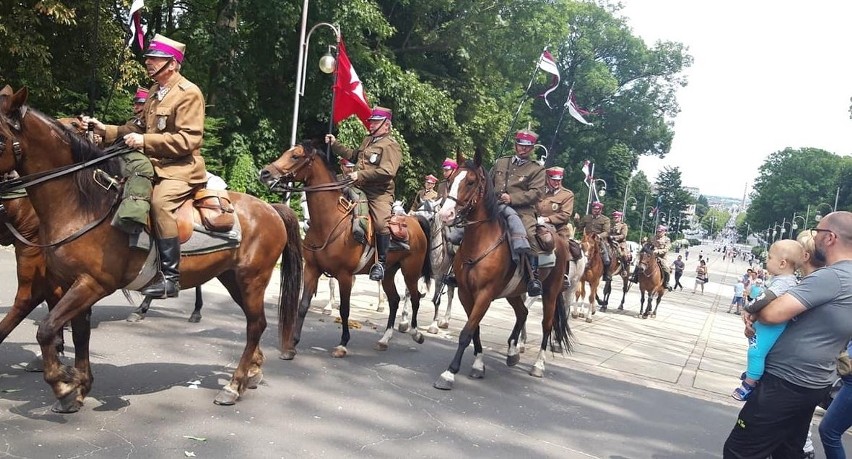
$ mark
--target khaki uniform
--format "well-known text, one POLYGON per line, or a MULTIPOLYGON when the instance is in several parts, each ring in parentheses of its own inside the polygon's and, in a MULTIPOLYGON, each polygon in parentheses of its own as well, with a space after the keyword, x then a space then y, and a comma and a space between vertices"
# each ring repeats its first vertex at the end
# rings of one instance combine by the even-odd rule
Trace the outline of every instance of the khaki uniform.
POLYGON ((628 255, 629 251, 626 246, 626 241, 629 229, 628 225, 622 221, 613 224, 610 230, 609 235, 614 247, 617 249, 616 256, 620 257, 624 257, 628 255))
POLYGON ((143 153, 150 158, 157 177, 151 201, 153 222, 159 238, 172 238, 178 236, 176 218, 174 213, 181 204, 191 197, 194 191, 207 181, 205 165, 200 149, 202 144, 205 109, 204 98, 199 88, 178 73, 169 78, 161 97, 159 83, 149 89, 151 95, 147 100, 139 117, 121 126, 106 126, 104 141, 110 143, 129 133, 142 133, 144 140, 143 153))
POLYGON ((424 201, 431 201, 436 199, 439 197, 439 193, 433 188, 432 190, 427 190, 425 189, 418 191, 412 203, 410 210, 410 212, 414 212, 421 206, 424 201))
POLYGON ((537 206, 539 216, 549 218, 551 224, 555 226, 558 234, 564 238, 566 242, 574 237, 574 227, 572 223, 572 217, 574 210, 574 195, 572 191, 560 186, 557 190, 552 190, 548 189, 545 195, 537 206))
POLYGON ((358 149, 350 149, 337 142, 332 144, 332 151, 337 155, 345 158, 355 163, 358 179, 354 185, 364 192, 367 197, 371 215, 373 219, 374 231, 379 234, 391 234, 387 224, 390 220, 395 188, 394 179, 402 160, 402 153, 399 145, 389 134, 378 138, 370 136, 365 137, 358 149))
POLYGON ((582 218, 578 224, 577 229, 581 234, 588 233, 598 234, 604 239, 609 233, 611 224, 610 219, 602 214, 596 217, 592 214, 587 214, 582 218))
POLYGON ((671 242, 669 238, 665 235, 660 236, 656 234, 652 242, 655 248, 654 252, 660 261, 663 267, 663 270, 670 274, 669 262, 667 264, 666 256, 671 248, 671 242))
POLYGON ((511 199, 510 207, 516 211, 524 225, 531 248, 536 253, 542 253, 535 237, 537 206, 544 195, 546 187, 545 180, 545 169, 535 161, 529 160, 525 161, 521 164, 516 164, 514 156, 499 158, 491 169, 491 175, 497 196, 507 192, 511 199))

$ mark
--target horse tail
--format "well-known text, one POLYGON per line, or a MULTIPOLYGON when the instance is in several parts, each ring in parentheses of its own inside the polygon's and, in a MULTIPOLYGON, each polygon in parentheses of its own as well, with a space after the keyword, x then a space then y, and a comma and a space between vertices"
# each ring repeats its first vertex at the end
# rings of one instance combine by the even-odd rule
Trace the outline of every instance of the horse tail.
POLYGON ((552 338, 556 344, 561 345, 562 349, 572 352, 574 350, 573 345, 573 333, 571 332, 568 317, 568 311, 566 307, 563 294, 557 294, 556 307, 554 318, 552 338))
POLYGON ((287 333, 294 326, 298 312, 300 291, 302 282, 303 266, 302 244, 298 217, 288 205, 281 203, 271 204, 281 218, 285 226, 287 234, 287 242, 282 253, 280 272, 280 285, 278 309, 279 335, 279 341, 281 348, 285 346, 284 340, 287 333))
POLYGON ((428 288, 431 288, 431 286, 433 271, 430 254, 431 230, 431 224, 425 217, 418 215, 416 217, 425 237, 426 247, 426 251, 422 268, 421 274, 428 288))

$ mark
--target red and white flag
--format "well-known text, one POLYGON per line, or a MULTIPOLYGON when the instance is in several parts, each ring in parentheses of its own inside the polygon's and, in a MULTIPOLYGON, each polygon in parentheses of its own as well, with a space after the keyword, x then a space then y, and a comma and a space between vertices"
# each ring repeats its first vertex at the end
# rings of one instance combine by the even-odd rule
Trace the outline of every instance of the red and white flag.
POLYGON ((549 51, 544 50, 538 61, 537 67, 546 73, 552 75, 550 87, 543 93, 538 96, 544 98, 546 105, 550 108, 552 108, 547 98, 547 96, 551 93, 558 87, 560 80, 560 73, 557 64, 549 51))
POLYGON ((135 40, 140 49, 144 49, 144 33, 141 22, 141 10, 144 6, 144 0, 134 0, 129 11, 128 22, 128 26, 130 30, 130 37, 128 41, 128 46, 132 46, 135 40))
POLYGON ((334 89, 333 122, 336 124, 349 117, 355 115, 361 120, 365 127, 369 129, 368 117, 372 113, 362 84, 346 53, 344 42, 340 39, 337 61, 337 75, 334 89))
POLYGON ((588 183, 591 177, 591 169, 590 171, 591 164, 589 160, 585 160, 581 169, 585 176, 584 179, 585 182, 588 183))
POLYGON ((566 102, 569 114, 578 121, 583 124, 591 126, 593 124, 584 119, 583 115, 587 115, 591 113, 586 110, 579 108, 576 102, 573 90, 569 91, 569 96, 566 102))

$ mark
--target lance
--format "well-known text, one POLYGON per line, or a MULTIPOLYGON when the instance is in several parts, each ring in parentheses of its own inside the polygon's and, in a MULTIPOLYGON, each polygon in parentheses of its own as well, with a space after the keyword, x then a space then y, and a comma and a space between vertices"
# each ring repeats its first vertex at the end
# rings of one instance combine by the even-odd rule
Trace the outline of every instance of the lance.
POLYGON ((529 97, 529 91, 533 83, 536 74, 542 61, 542 57, 547 50, 547 47, 545 47, 539 57, 533 70, 528 84, 522 96, 518 106, 513 116, 513 118, 508 131, 504 137, 503 141, 497 155, 502 155, 506 147, 509 138, 514 128, 521 109, 526 101, 529 97))

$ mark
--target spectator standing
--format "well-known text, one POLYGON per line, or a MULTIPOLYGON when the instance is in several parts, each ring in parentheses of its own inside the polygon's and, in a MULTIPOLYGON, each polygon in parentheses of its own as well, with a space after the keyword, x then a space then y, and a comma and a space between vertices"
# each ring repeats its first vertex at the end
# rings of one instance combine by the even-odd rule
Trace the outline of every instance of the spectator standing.
MULTIPOLYGON (((828 393, 836 376, 837 354, 847 345, 852 332, 852 248, 852 212, 840 211, 831 213, 822 219, 814 230, 815 260, 826 264, 825 268, 817 269, 785 294, 770 301, 755 318, 768 325, 790 322, 767 356, 764 375, 754 392, 745 403, 731 432, 724 445, 724 458, 800 457, 807 435, 815 407, 828 393)), ((753 333, 752 316, 743 314, 747 334, 753 333)))
POLYGON ((841 377, 843 386, 835 396, 824 416, 819 426, 820 439, 827 459, 845 459, 846 455, 841 438, 845 431, 852 426, 852 369, 849 362, 849 356, 852 352, 852 339, 847 345, 844 362, 843 353, 838 361, 843 361, 842 365, 838 363, 838 373, 841 377))
POLYGON ((693 290, 693 294, 696 293, 697 286, 701 286, 701 293, 703 296, 704 290, 704 285, 707 281, 707 269, 705 260, 701 259, 696 269, 696 275, 695 282, 693 290))
POLYGON ((727 312, 731 313, 733 308, 736 307, 735 314, 740 315, 743 304, 744 285, 742 279, 738 279, 734 286, 734 293, 731 304, 727 312))
POLYGON ((685 264, 683 260, 681 255, 678 255, 677 259, 672 263, 672 269, 674 270, 675 284, 673 288, 676 289, 679 287, 682 292, 684 286, 680 283, 680 279, 684 272, 685 264))

